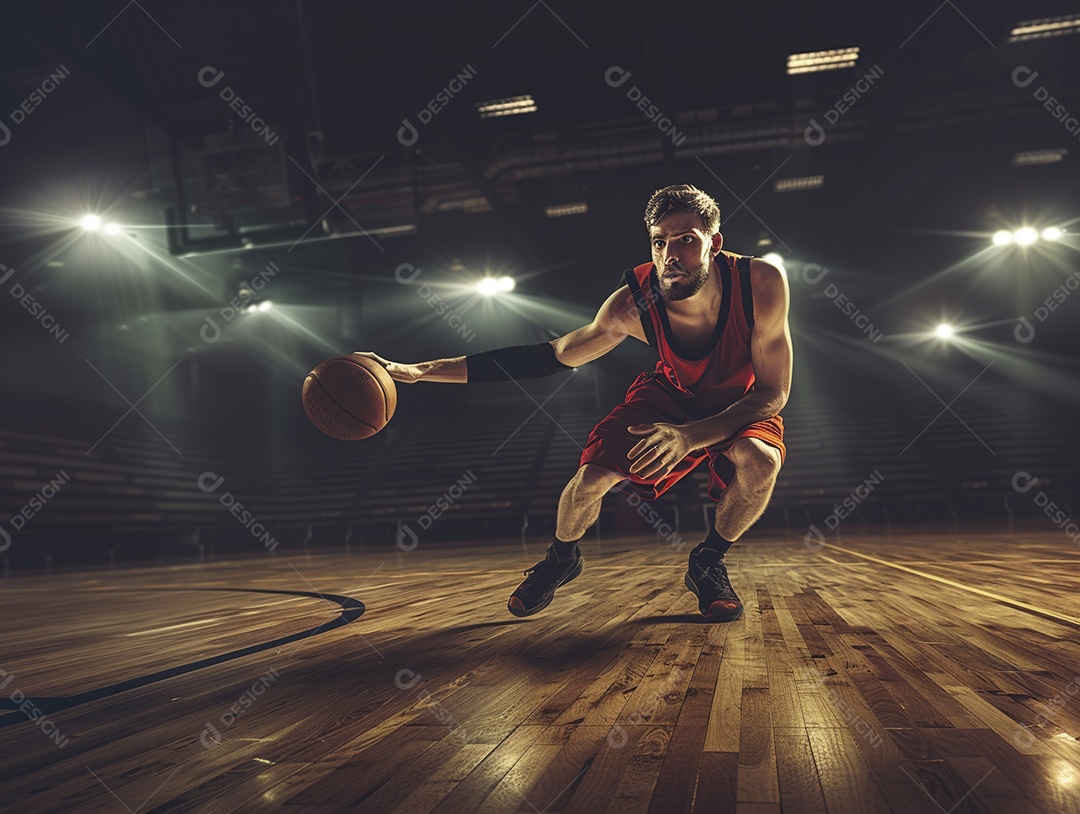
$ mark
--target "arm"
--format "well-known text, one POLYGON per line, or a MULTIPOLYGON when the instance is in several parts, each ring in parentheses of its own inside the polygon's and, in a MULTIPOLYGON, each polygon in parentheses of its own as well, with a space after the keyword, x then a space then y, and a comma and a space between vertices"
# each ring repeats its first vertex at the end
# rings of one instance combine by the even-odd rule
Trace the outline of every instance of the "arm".
POLYGON ((755 321, 751 337, 751 356, 756 381, 752 390, 718 415, 685 424, 692 449, 703 448, 730 438, 746 426, 777 415, 788 401, 792 371, 792 346, 788 322, 789 292, 785 273, 767 262, 754 259, 751 268, 755 321))
POLYGON ((631 433, 644 436, 627 454, 633 461, 630 471, 646 477, 663 476, 688 453, 729 439, 746 426, 777 415, 786 403, 789 395, 792 365, 792 350, 788 320, 789 295, 786 277, 780 269, 763 261, 753 260, 751 266, 755 321, 751 337, 751 357, 755 378, 754 389, 717 415, 680 425, 662 423, 638 425, 628 428, 631 433))
MULTIPOLYGON (((628 335, 646 341, 629 288, 624 285, 606 299, 592 322, 550 342, 557 361, 567 367, 575 368, 602 356, 622 342, 628 335)), ((371 352, 356 352, 356 355, 366 356, 379 362, 395 380, 406 383, 424 381, 468 383, 468 364, 466 355, 412 364, 401 364, 389 361, 371 352)))

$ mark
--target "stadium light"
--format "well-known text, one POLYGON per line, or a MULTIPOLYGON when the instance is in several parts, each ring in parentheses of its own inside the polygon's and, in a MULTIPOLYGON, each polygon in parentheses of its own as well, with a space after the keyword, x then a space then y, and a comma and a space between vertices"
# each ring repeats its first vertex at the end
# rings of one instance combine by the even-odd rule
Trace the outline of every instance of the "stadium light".
POLYGON ((102 225, 102 221, 99 216, 91 214, 87 214, 80 220, 80 224, 85 231, 92 232, 98 231, 102 225))
POLYGON ((1005 230, 998 230, 993 234, 992 239, 993 245, 1000 246, 1007 245, 1013 242, 1014 238, 1012 232, 1005 230))
POLYGON ((950 325, 946 323, 941 323, 936 328, 934 332, 936 337, 943 339, 950 339, 955 333, 955 329, 950 325))
POLYGON ((1063 234, 1063 230, 1058 227, 1047 227, 1042 230, 1041 234, 1042 240, 1053 241, 1059 240, 1063 234))
POLYGON ((497 281, 498 291, 508 292, 513 291, 515 287, 515 280, 509 276, 501 276, 497 281))
POLYGON ((1031 227, 1022 227, 1015 232, 1013 236, 1016 243, 1021 246, 1027 246, 1036 242, 1039 236, 1038 231, 1031 227))
POLYGON ((481 296, 490 297, 495 296, 500 291, 499 283, 495 278, 489 277, 485 277, 476 284, 476 289, 481 296))
POLYGON ((114 222, 105 223, 103 230, 104 234, 111 236, 115 236, 122 233, 122 227, 118 224, 114 222))

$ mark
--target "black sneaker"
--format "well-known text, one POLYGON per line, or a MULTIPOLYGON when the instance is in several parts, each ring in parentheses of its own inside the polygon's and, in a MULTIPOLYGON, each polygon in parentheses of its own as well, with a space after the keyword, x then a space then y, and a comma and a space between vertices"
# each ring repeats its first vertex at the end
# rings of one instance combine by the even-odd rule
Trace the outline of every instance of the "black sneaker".
POLYGON ((544 609, 551 603, 556 589, 579 576, 583 570, 583 557, 578 553, 574 559, 559 560, 557 553, 549 546, 545 558, 524 573, 526 578, 513 593, 508 601, 508 611, 516 617, 530 616, 544 609))
POLYGON ((743 612, 743 605, 730 583, 724 562, 714 554, 704 552, 700 554, 691 553, 689 561, 689 567, 684 579, 687 589, 697 595, 700 612, 713 621, 728 622, 740 618, 743 612))

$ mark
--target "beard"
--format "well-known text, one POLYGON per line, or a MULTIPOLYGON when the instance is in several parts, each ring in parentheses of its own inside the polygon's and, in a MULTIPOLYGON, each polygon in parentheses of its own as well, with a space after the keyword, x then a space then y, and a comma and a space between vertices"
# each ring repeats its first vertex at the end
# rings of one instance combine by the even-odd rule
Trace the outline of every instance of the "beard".
POLYGON ((696 267, 688 268, 678 263, 674 264, 674 269, 684 272, 686 276, 666 279, 663 274, 659 275, 660 288, 663 298, 668 301, 677 301, 687 299, 701 290, 708 278, 711 263, 711 259, 696 267))

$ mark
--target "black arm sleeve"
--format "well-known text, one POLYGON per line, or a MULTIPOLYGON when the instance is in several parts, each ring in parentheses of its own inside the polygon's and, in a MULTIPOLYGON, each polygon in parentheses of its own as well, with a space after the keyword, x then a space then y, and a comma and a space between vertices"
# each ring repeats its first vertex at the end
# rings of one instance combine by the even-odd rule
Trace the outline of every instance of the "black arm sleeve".
POLYGON ((473 354, 466 356, 467 374, 467 383, 502 381, 543 377, 574 369, 558 360, 553 346, 548 342, 531 345, 514 346, 473 354))

